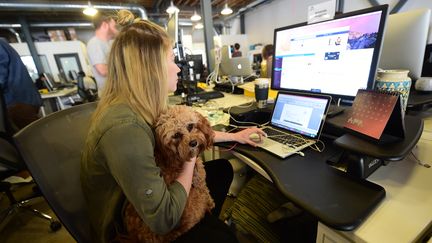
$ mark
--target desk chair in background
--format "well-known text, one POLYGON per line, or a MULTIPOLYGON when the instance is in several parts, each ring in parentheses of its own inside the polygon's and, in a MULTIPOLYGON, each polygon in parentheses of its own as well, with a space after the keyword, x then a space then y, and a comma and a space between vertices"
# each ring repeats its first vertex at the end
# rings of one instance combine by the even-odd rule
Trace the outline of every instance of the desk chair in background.
POLYGON ((95 86, 95 88, 92 88, 86 87, 84 80, 85 76, 85 73, 82 72, 81 71, 77 77, 77 81, 78 93, 81 98, 82 98, 83 102, 83 103, 88 102, 92 102, 97 100, 98 98, 98 89, 96 81, 92 78, 91 79, 93 82, 95 86))
POLYGON ((32 176, 54 212, 72 236, 79 242, 92 242, 90 231, 90 224, 81 187, 80 178, 80 168, 81 152, 84 145, 88 130, 91 116, 96 107, 97 103, 93 102, 88 104, 79 105, 51 114, 31 124, 16 134, 15 133, 14 139, 32 176))
POLYGON ((4 228, 12 217, 17 213, 22 211, 31 213, 50 222, 50 228, 54 231, 60 229, 61 225, 58 221, 56 221, 50 216, 29 207, 27 205, 30 199, 41 196, 39 193, 35 193, 19 201, 14 195, 12 191, 12 184, 3 180, 11 176, 17 175, 19 173, 27 170, 21 156, 16 147, 12 138, 14 131, 8 120, 6 106, 4 100, 3 93, 0 91, 0 192, 4 193, 8 199, 10 203, 8 208, 0 212, 0 232, 4 228))

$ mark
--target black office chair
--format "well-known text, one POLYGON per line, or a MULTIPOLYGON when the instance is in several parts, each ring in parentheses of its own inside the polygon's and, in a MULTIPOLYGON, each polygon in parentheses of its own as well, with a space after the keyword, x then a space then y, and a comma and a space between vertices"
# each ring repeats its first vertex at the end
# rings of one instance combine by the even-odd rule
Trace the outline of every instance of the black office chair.
POLYGON ((53 210, 65 227, 78 242, 92 242, 91 237, 89 220, 81 187, 80 178, 80 166, 81 152, 84 145, 89 125, 91 115, 96 107, 96 103, 92 102, 72 107, 49 115, 37 121, 26 127, 13 136, 18 148, 22 155, 33 178, 38 185, 42 193, 53 210))
POLYGON ((27 169, 16 147, 12 138, 13 130, 11 125, 8 120, 6 106, 4 100, 3 93, 0 91, 0 191, 6 195, 10 203, 9 207, 0 212, 0 231, 4 228, 12 217, 17 213, 22 211, 31 213, 39 217, 50 221, 50 228, 55 231, 61 228, 61 224, 48 215, 31 208, 27 206, 30 199, 42 196, 36 193, 22 200, 17 200, 11 190, 12 184, 3 180, 9 177, 17 174, 27 169))
POLYGON ((98 98, 98 90, 96 81, 92 78, 91 79, 94 83, 96 88, 86 88, 85 85, 84 80, 85 74, 84 74, 81 72, 80 72, 77 78, 77 82, 78 92, 79 95, 82 99, 84 103, 87 102, 92 102, 97 100, 98 98))

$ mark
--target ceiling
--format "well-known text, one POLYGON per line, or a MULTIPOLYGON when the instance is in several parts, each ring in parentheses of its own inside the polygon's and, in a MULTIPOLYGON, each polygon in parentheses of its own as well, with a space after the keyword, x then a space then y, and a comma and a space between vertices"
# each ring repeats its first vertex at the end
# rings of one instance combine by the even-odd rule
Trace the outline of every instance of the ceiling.
MULTIPOLYGON (((92 19, 84 15, 76 9, 34 9, 30 8, 26 9, 20 9, 9 7, 0 7, 0 23, 18 23, 18 16, 24 16, 29 23, 38 22, 72 22, 89 21, 92 19)), ((96 5, 100 4, 107 5, 132 5, 144 7, 149 18, 150 19, 157 22, 162 22, 169 16, 165 11, 170 4, 170 0, 109 0, 105 1, 91 1, 92 4, 96 5)), ((226 2, 236 13, 241 8, 246 6, 256 0, 211 0, 211 3, 213 11, 212 15, 214 20, 220 20, 224 19, 220 12, 226 2)), ((179 16, 180 19, 189 19, 193 14, 195 9, 200 14, 200 0, 173 0, 173 3, 180 9, 179 16)), ((87 1, 79 0, 68 0, 66 3, 65 0, 47 0, 42 3, 48 3, 59 4, 63 3, 78 4, 87 4, 87 1)), ((30 0, 25 1, 12 1, 15 3, 40 3, 43 1, 30 0)), ((0 0, 0 2, 7 3, 11 1, 0 0)))

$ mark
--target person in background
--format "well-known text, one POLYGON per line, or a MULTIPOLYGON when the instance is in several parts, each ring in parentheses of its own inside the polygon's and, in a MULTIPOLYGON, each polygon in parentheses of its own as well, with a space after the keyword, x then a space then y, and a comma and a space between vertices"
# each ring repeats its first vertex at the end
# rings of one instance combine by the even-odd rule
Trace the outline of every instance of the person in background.
MULTIPOLYGON (((132 13, 126 10, 119 10, 117 21, 123 28, 114 41, 108 60, 108 74, 105 88, 92 118, 86 144, 83 149, 81 164, 81 182, 94 234, 94 242, 112 242, 126 233, 123 224, 123 209, 127 200, 133 205, 145 224, 158 234, 166 234, 178 225, 191 187, 196 158, 186 162, 181 173, 174 184, 167 185, 160 175, 160 168, 156 166, 154 153, 155 145, 154 128, 156 117, 167 108, 168 94, 177 88, 177 74, 180 70, 174 60, 175 56, 172 47, 172 42, 164 29, 158 25, 147 20, 135 19, 132 13)), ((237 242, 235 235, 224 223, 217 218, 233 177, 233 172, 229 161, 222 159, 205 162, 206 178, 207 185, 216 205, 211 214, 208 214, 188 232, 178 238, 175 242, 237 242)), ((232 141, 249 144, 253 146, 258 145, 248 137, 253 133, 266 136, 259 128, 249 128, 236 133, 215 132, 215 142, 232 141)))
POLYGON ((31 123, 39 118, 39 110, 42 105, 42 99, 36 87, 20 57, 13 47, 0 38, 0 90, 4 97, 7 109, 8 117, 15 126, 20 129, 31 123))
POLYGON ((272 62, 274 53, 274 49, 272 44, 268 44, 262 48, 262 55, 261 70, 260 74, 261 78, 271 78, 272 70, 272 62))
POLYGON ((100 93, 104 86, 104 85, 108 71, 107 64, 107 59, 113 39, 114 39, 118 32, 115 19, 111 16, 101 13, 100 13, 94 17, 93 22, 95 29, 95 35, 88 41, 87 46, 87 51, 90 63, 92 67, 92 71, 97 83, 99 92, 100 93))
POLYGON ((234 50, 232 54, 232 57, 240 57, 242 56, 242 52, 240 50, 240 45, 239 43, 235 43, 234 46, 234 50))

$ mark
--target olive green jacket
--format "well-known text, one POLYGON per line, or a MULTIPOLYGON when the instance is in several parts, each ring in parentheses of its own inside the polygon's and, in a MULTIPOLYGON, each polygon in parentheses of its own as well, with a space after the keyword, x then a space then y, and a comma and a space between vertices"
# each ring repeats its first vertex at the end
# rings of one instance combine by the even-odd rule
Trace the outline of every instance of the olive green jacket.
POLYGON ((122 224, 120 214, 125 197, 131 202, 145 223, 156 233, 164 234, 170 231, 178 224, 187 200, 187 194, 183 186, 177 181, 168 187, 160 175, 160 169, 155 165, 154 151, 155 143, 154 134, 150 126, 140 118, 125 104, 112 105, 104 113, 98 124, 92 128, 89 132, 82 156, 81 167, 81 181, 84 194, 87 202, 89 214, 95 237, 95 242, 108 242, 115 234, 114 226, 122 224))

